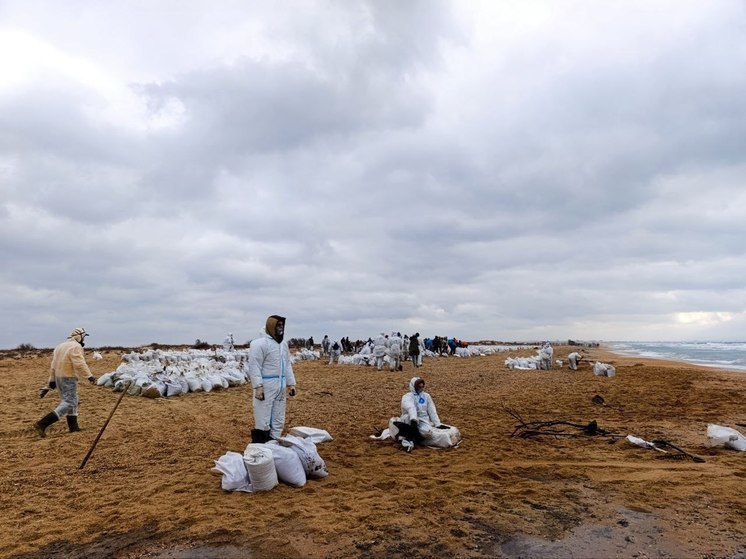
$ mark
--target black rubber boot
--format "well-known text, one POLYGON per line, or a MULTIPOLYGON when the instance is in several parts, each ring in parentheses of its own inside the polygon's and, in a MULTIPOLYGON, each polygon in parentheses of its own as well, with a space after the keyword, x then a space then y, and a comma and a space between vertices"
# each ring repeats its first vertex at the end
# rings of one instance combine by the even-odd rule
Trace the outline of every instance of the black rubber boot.
POLYGON ((69 432, 75 432, 82 431, 78 424, 76 415, 68 415, 67 418, 67 422, 69 430, 69 432))
POLYGON ((34 427, 41 438, 46 436, 46 429, 51 425, 60 419, 54 411, 49 413, 40 420, 34 424, 34 427))
POLYGON ((252 429, 251 432, 252 443, 265 443, 271 440, 270 431, 268 430, 252 429))

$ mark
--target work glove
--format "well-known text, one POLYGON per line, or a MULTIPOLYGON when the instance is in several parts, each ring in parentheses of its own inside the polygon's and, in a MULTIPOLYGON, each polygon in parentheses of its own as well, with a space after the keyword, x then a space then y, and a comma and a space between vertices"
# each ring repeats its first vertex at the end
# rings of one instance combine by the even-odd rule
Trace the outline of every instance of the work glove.
POLYGON ((95 384, 97 380, 97 378, 96 377, 92 375, 93 376, 88 377, 88 380, 90 384, 95 384))
POLYGON ((288 389, 288 395, 292 397, 296 396, 297 391, 295 386, 289 386, 288 389))
POLYGON ((418 421, 417 419, 413 419, 410 421, 410 425, 414 428, 418 428, 418 421))
POLYGON ((39 391, 39 397, 42 398, 46 396, 50 389, 48 386, 43 386, 39 391))
POLYGON ((56 389, 56 381, 54 380, 52 380, 48 382, 48 387, 51 391, 52 390, 56 389))
POLYGON ((259 386, 254 389, 254 397, 258 400, 263 401, 265 397, 264 392, 263 386, 259 386))

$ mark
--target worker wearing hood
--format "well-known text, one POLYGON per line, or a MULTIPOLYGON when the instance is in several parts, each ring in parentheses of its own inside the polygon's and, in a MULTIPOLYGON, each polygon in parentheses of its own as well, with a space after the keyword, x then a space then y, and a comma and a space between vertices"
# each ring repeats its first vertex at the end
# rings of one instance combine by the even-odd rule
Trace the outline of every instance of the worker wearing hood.
POLYGON ((98 380, 91 372, 85 360, 84 352, 85 338, 88 334, 84 328, 75 328, 64 342, 56 346, 53 352, 49 378, 47 386, 39 392, 42 397, 50 390, 58 389, 60 397, 60 403, 56 408, 34 424, 37 433, 42 437, 46 437, 46 429, 61 418, 66 416, 69 432, 76 432, 81 430, 78 424, 78 385, 79 375, 83 374, 92 385, 98 380))
POLYGON ((261 336, 250 343, 249 366, 249 375, 253 390, 253 411, 255 426, 252 430, 252 442, 260 443, 279 438, 282 434, 285 421, 286 395, 296 396, 296 383, 292 366, 288 344, 284 340, 285 318, 278 315, 270 315, 267 320, 261 336))
POLYGON ((414 444, 420 442, 427 444, 427 439, 433 436, 433 429, 438 427, 441 423, 432 397, 424 390, 425 382, 421 377, 413 377, 409 384, 409 392, 403 395, 401 401, 401 408, 402 412, 399 421, 395 423, 403 438, 402 445, 409 451, 413 448, 414 444))

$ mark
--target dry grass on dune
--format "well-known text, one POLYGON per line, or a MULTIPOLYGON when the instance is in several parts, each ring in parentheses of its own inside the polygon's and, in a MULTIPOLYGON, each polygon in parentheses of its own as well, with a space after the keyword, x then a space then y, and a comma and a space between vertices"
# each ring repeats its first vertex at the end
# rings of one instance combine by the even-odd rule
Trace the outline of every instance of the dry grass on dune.
MULTIPOLYGON (((41 401, 36 393, 47 376, 49 354, 7 355, 0 360, 0 389, 6 396, 0 434, 0 508, 3 512, 0 548, 3 557, 199 557, 218 552, 221 557, 393 557, 634 556, 733 556, 746 539, 743 453, 705 448, 707 422, 729 425, 744 421, 745 375, 673 363, 617 357, 593 348, 591 355, 616 365, 616 378, 594 377, 586 363, 577 374, 565 369, 548 372, 507 370, 502 356, 430 359, 416 372, 425 378, 442 420, 460 428, 465 439, 458 449, 439 450, 419 448, 408 455, 391 443, 368 438, 399 410, 399 400, 414 372, 409 361, 399 374, 367 367, 301 362, 295 365, 300 394, 289 402, 287 426, 304 425, 327 429, 335 440, 318 446, 331 475, 299 489, 282 486, 261 494, 224 493, 210 467, 227 450, 244 451, 252 419, 249 390, 241 388, 155 400, 126 396, 84 470, 77 468, 119 395, 106 389, 80 384, 82 433, 68 434, 61 421, 39 440, 30 425, 57 404, 54 392, 41 401), (661 459, 661 454, 602 438, 510 438, 517 424, 503 406, 518 411, 525 420, 597 421, 604 430, 651 439, 664 438, 706 459, 705 463, 661 459), (607 405, 593 405, 591 397, 601 394, 607 405)), ((122 352, 108 351, 102 361, 88 361, 96 376, 116 368, 122 352)), ((559 347, 555 355, 563 358, 570 349, 559 347)))

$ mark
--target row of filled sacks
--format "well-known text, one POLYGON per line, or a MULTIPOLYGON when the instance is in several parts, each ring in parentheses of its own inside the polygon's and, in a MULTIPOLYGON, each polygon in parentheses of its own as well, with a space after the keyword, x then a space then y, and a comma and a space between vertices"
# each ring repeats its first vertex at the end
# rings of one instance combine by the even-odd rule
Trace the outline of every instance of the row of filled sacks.
POLYGON ((116 393, 127 389, 128 394, 135 396, 140 395, 151 398, 171 397, 190 392, 208 392, 246 384, 247 380, 245 375, 236 370, 225 369, 219 372, 208 372, 201 375, 193 374, 173 374, 161 372, 153 374, 147 374, 143 372, 132 374, 127 374, 116 371, 102 375, 97 381, 98 385, 113 389, 116 393))
POLYGON ((148 362, 154 361, 163 363, 168 362, 182 362, 203 359, 225 362, 231 360, 237 361, 242 360, 248 360, 249 353, 249 349, 230 351, 226 351, 221 349, 211 350, 202 350, 190 349, 181 351, 171 350, 148 350, 141 352, 132 352, 122 355, 122 362, 135 362, 139 361, 148 362))
POLYGON ((510 369, 517 369, 532 370, 539 369, 540 360, 537 355, 533 357, 508 357, 505 361, 505 365, 510 369))
POLYGON ((291 355, 291 360, 293 363, 297 361, 312 360, 320 360, 320 352, 308 349, 309 348, 302 348, 301 350, 291 355))
POLYGON ((222 476, 221 483, 222 489, 228 491, 254 492, 271 490, 279 483, 284 483, 293 487, 303 487, 309 479, 320 479, 328 476, 328 470, 316 447, 316 443, 333 440, 327 431, 309 427, 294 427, 285 437, 265 443, 249 443, 242 455, 236 452, 229 451, 218 459, 211 471, 222 476))

